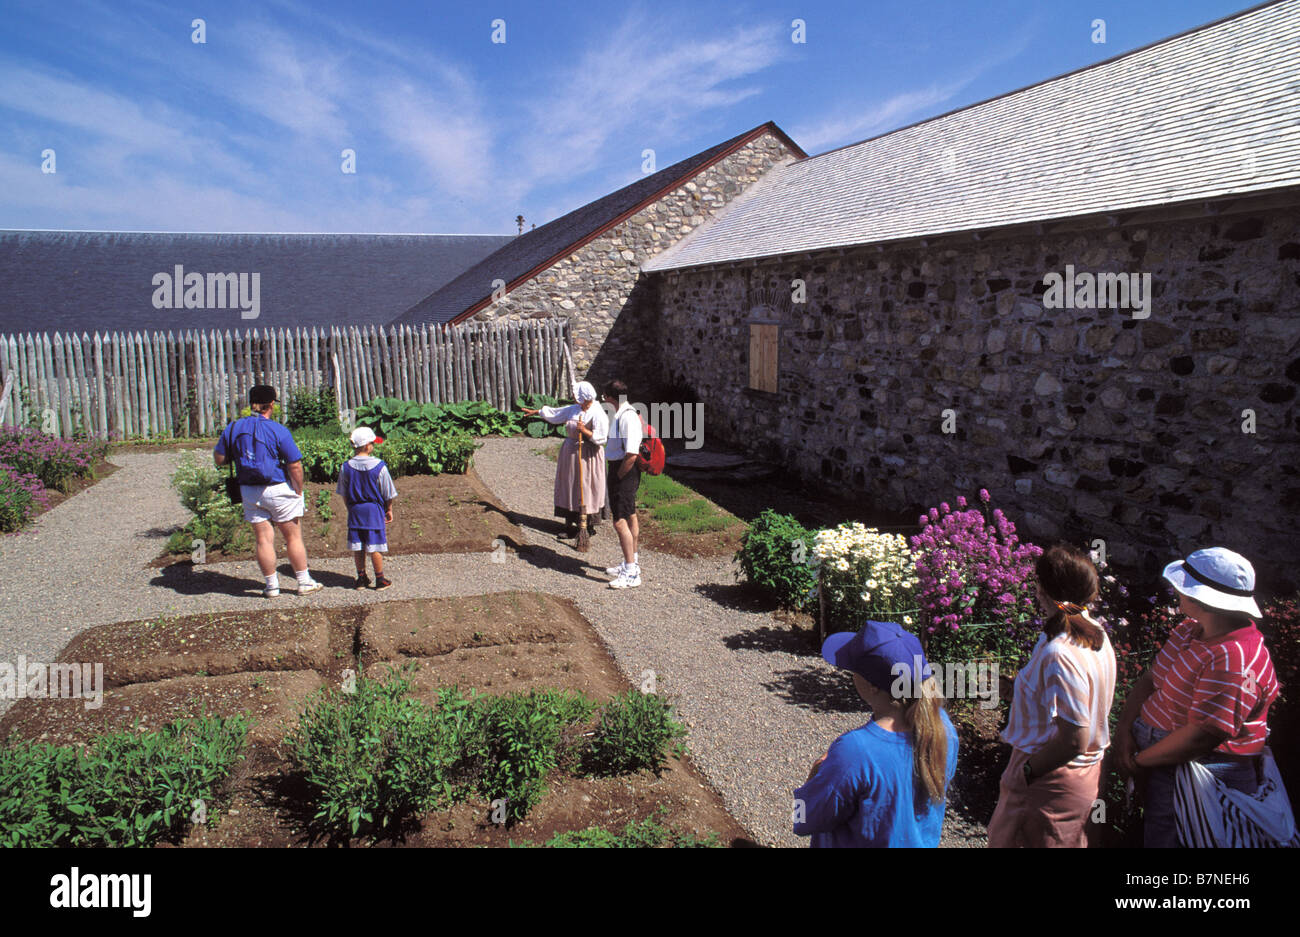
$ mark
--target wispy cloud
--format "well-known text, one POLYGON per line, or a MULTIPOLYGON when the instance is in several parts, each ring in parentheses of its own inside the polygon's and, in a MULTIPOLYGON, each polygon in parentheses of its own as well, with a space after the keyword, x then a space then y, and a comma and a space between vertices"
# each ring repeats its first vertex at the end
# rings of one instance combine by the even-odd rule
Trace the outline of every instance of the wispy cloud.
POLYGON ((981 59, 948 81, 931 83, 927 87, 903 91, 866 106, 839 104, 818 119, 792 127, 792 135, 809 154, 813 155, 835 147, 853 143, 896 129, 950 101, 980 78, 1023 53, 1033 40, 1042 14, 1029 18, 995 53, 981 59))
POLYGON ((763 92, 758 75, 790 58, 790 45, 778 22, 739 26, 713 39, 699 39, 687 22, 661 18, 651 21, 644 13, 632 12, 607 35, 597 36, 573 66, 559 70, 551 83, 554 92, 528 106, 529 125, 521 149, 531 155, 525 171, 532 184, 609 164, 609 142, 639 134, 640 144, 628 150, 629 167, 636 165, 641 149, 692 132, 712 114, 763 92))
MULTIPOLYGON (((502 231, 519 210, 541 223, 638 177, 642 149, 656 149, 659 168, 753 125, 748 102, 773 92, 800 57, 783 16, 736 16, 728 26, 699 29, 689 7, 633 9, 614 18, 592 17, 568 35, 566 51, 516 72, 499 72, 476 51, 440 46, 437 38, 367 30, 354 20, 288 0, 208 19, 209 46, 189 43, 188 15, 146 2, 121 13, 94 0, 79 9, 75 54, 44 63, 16 50, 0 56, 0 137, 10 154, 0 160, 0 210, 31 225, 181 230, 502 231), (58 176, 40 175, 37 157, 46 137, 60 139, 58 176), (357 150, 358 174, 340 173, 340 150, 357 150)), ((906 90, 863 108, 835 102, 792 134, 810 152, 888 130, 955 97, 980 74, 1019 51, 1017 39, 968 74, 906 90)), ((54 35, 65 26, 53 11, 34 6, 26 15, 54 35)))

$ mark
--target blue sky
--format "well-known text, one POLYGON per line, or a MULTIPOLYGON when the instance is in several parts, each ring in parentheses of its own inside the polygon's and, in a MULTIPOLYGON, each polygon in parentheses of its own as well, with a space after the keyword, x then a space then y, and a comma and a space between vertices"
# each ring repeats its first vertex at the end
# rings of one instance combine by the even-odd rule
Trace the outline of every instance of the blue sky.
POLYGON ((653 148, 658 169, 772 119, 811 154, 842 146, 1095 62, 1256 5, 1238 0, 1045 0, 814 2, 478 3, 303 2, 61 3, 4 3, 0 48, 0 228, 173 231, 371 232, 513 234, 517 214, 538 225, 640 177, 643 150, 653 148), (356 150, 356 174, 341 172, 343 148, 356 150), (57 173, 41 173, 41 152, 55 150, 57 173), (195 16, 206 22, 206 44, 190 40, 195 16), (491 42, 494 19, 505 20, 505 44, 491 42), (795 18, 805 21, 806 43, 791 42, 795 18), (1095 19, 1105 20, 1106 43, 1092 42, 1095 19))

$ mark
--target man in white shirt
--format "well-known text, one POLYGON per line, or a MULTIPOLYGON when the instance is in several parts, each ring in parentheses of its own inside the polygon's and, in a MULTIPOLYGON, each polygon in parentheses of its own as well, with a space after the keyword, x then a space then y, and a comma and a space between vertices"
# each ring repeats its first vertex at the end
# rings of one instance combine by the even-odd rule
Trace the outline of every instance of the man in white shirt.
POLYGON ((607 573, 615 577, 609 584, 609 588, 622 589, 636 587, 641 584, 638 552, 639 526, 636 511, 636 496, 640 479, 637 456, 642 440, 641 417, 627 401, 627 385, 619 380, 612 380, 604 388, 604 401, 617 408, 611 422, 605 451, 607 462, 607 498, 624 559, 620 566, 607 568, 607 573))

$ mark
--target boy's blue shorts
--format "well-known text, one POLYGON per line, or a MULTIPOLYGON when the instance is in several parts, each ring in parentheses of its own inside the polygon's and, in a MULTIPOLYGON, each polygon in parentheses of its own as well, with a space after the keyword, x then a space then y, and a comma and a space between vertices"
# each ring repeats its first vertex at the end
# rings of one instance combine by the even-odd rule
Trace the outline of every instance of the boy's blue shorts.
POLYGON ((378 529, 369 529, 348 527, 348 533, 349 549, 353 551, 380 552, 388 552, 388 547, 386 541, 386 530, 382 528, 378 529))

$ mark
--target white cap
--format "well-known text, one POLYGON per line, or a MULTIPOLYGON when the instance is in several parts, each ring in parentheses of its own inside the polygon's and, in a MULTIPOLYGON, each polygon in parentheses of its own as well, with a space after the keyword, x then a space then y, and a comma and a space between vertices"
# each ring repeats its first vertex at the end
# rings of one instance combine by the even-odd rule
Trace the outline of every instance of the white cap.
POLYGON ((359 448, 375 441, 377 437, 373 430, 368 427, 358 427, 351 432, 350 437, 351 442, 355 448, 359 448))
POLYGON ((1223 611, 1243 612, 1257 619, 1263 617, 1254 599, 1255 575, 1252 565, 1243 556, 1225 548, 1210 548, 1194 552, 1185 559, 1173 562, 1165 568, 1163 576, 1178 592, 1206 606, 1223 611))

